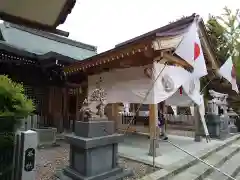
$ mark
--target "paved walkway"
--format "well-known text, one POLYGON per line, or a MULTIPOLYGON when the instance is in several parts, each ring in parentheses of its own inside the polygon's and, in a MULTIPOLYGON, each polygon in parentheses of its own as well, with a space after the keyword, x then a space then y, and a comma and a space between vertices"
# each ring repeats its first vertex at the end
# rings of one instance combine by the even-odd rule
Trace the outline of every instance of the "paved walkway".
MULTIPOLYGON (((120 155, 125 157, 143 162, 148 164, 152 164, 153 160, 153 157, 149 156, 148 157, 149 148, 149 144, 150 140, 146 136, 136 135, 126 135, 124 142, 120 144, 119 149, 119 153, 120 155)), ((159 141, 159 148, 157 148, 157 152, 158 156, 155 159, 156 166, 164 168, 167 168, 171 166, 180 161, 190 155, 186 154, 167 142, 159 141)), ((194 139, 190 137, 186 137, 173 135, 169 135, 169 140, 173 143, 179 146, 190 153, 197 156, 200 152, 205 151, 212 148, 218 144, 223 144, 224 142, 225 141, 216 140, 212 140, 208 144, 204 138, 201 142, 194 142, 194 139)))
MULTIPOLYGON (((150 140, 147 136, 141 135, 136 135, 130 134, 132 135, 126 134, 123 142, 119 144, 119 152, 120 156, 145 163, 151 165, 153 164, 153 157, 148 155, 149 149, 150 140)), ((166 169, 172 168, 176 164, 187 158, 190 158, 190 155, 186 154, 169 143, 163 141, 159 141, 159 148, 157 148, 157 155, 158 155, 155 159, 155 166, 166 169)), ((211 140, 208 144, 204 138, 203 138, 201 142, 195 142, 193 137, 189 137, 176 135, 168 135, 169 139, 173 144, 177 145, 188 152, 196 156, 198 156, 204 152, 206 152, 221 144, 225 144, 225 141, 221 140, 211 140)))

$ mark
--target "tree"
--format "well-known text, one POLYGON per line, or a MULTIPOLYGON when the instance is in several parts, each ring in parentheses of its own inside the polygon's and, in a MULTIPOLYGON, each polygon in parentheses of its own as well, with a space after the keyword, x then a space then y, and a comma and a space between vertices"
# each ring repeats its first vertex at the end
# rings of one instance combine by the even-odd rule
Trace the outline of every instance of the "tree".
MULTIPOLYGON (((233 61, 236 66, 237 76, 237 83, 240 84, 240 49, 240 29, 239 14, 239 10, 237 10, 233 11, 226 7, 222 10, 224 11, 222 15, 218 16, 216 16, 210 15, 206 25, 207 30, 210 40, 212 46, 216 54, 217 58, 221 65, 226 61, 229 56, 232 56, 233 61)), ((230 97, 229 98, 229 102, 233 107, 235 110, 239 108, 239 105, 240 99, 236 94, 232 92, 230 84, 227 89, 228 89, 228 91, 224 93, 229 93, 230 97)), ((222 88, 223 84, 219 83, 221 81, 219 80, 215 80, 214 84, 219 84, 221 85, 217 87, 214 89, 221 92, 221 88, 226 90, 226 88, 222 88)))
POLYGON ((228 57, 229 55, 228 50, 229 49, 224 46, 226 44, 227 40, 225 36, 223 35, 225 30, 225 29, 218 21, 216 17, 210 15, 207 24, 206 23, 207 30, 212 47, 213 48, 215 53, 216 53, 217 59, 223 64, 228 57))
POLYGON ((210 15, 206 25, 209 36, 212 43, 212 47, 213 47, 217 55, 218 60, 223 64, 230 55, 233 59, 236 64, 236 65, 240 64, 240 38, 240 28, 239 15, 239 11, 238 9, 233 12, 233 11, 226 7, 224 9, 224 13, 220 16, 216 16, 210 15))
POLYGON ((34 107, 32 101, 25 96, 24 91, 23 85, 19 83, 13 82, 10 78, 6 77, 8 76, 0 75, 0 117, 2 116, 4 117, 9 116, 17 118, 24 118, 28 116, 34 111, 34 107))
POLYGON ((6 136, 4 135, 8 134, 11 136, 13 136, 16 129, 21 122, 22 118, 24 118, 30 115, 34 110, 34 106, 31 100, 27 98, 24 94, 24 92, 23 85, 18 83, 13 82, 13 81, 6 76, 2 75, 0 75, 0 148, 1 147, 6 144, 1 142, 6 140, 6 136))

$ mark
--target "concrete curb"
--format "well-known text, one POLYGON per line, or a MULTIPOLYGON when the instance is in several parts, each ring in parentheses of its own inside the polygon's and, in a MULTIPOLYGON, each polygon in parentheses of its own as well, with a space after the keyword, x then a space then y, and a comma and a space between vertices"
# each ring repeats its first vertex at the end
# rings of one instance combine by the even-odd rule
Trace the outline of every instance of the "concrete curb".
MULTIPOLYGON (((135 161, 151 166, 153 166, 153 164, 146 160, 142 159, 137 159, 134 157, 129 156, 122 153, 118 153, 119 157, 120 157, 134 161, 135 161)), ((154 165, 158 168, 162 168, 162 165, 161 165, 157 163, 154 165)))
MULTIPOLYGON (((166 180, 183 171, 191 166, 196 164, 197 162, 198 164, 198 160, 190 156, 189 156, 182 160, 178 163, 174 163, 177 165, 169 167, 168 170, 164 169, 160 169, 160 170, 153 173, 147 175, 140 179, 143 180, 166 180)), ((231 137, 224 141, 223 144, 216 145, 216 146, 204 151, 200 152, 198 156, 199 158, 204 159, 216 152, 231 144, 236 141, 240 139, 240 134, 238 134, 236 135, 231 137)))

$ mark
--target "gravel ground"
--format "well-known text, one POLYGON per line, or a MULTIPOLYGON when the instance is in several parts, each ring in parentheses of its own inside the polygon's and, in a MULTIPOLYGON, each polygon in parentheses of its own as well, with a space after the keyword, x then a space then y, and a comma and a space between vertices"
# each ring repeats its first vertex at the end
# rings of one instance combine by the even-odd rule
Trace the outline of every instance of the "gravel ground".
MULTIPOLYGON (((59 147, 48 148, 39 150, 37 156, 37 163, 36 167, 37 175, 36 180, 55 180, 57 179, 54 175, 57 169, 60 169, 67 165, 68 165, 69 153, 69 148, 68 144, 61 142, 59 147)), ((134 173, 134 177, 125 178, 125 180, 133 180, 141 178, 141 177, 154 171, 153 168, 145 164, 130 160, 123 158, 119 158, 119 165, 122 167, 131 169, 134 173)))

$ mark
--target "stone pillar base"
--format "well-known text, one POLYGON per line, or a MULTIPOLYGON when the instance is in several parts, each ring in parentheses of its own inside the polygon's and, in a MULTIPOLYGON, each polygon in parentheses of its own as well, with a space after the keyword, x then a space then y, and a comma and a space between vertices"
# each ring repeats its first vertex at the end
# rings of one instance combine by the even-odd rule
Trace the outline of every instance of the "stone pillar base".
POLYGON ((159 143, 157 139, 151 139, 150 142, 149 153, 148 154, 149 156, 153 156, 156 157, 160 155, 157 151, 157 148, 159 148, 159 143), (154 149, 155 147, 155 151, 154 149))
POLYGON ((202 141, 202 137, 199 135, 195 135, 194 141, 197 142, 201 142, 202 141))
POLYGON ((96 180, 94 179, 103 180, 109 180, 107 179, 116 180, 123 180, 124 177, 131 176, 133 175, 133 172, 129 170, 123 170, 123 169, 119 167, 120 168, 116 168, 111 171, 107 173, 104 173, 89 177, 86 177, 82 176, 77 172, 69 168, 65 168, 64 171, 60 172, 58 172, 57 177, 61 180, 77 180, 75 179, 82 180, 96 180))
POLYGON ((237 133, 238 131, 237 127, 233 124, 232 124, 228 126, 229 132, 230 133, 237 133))

